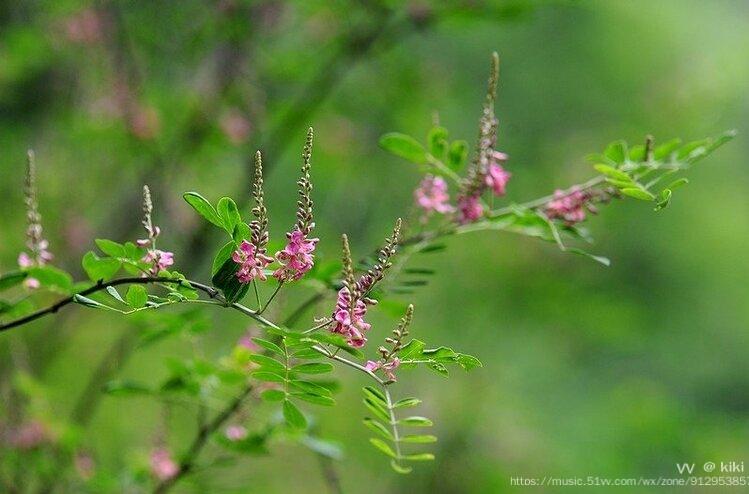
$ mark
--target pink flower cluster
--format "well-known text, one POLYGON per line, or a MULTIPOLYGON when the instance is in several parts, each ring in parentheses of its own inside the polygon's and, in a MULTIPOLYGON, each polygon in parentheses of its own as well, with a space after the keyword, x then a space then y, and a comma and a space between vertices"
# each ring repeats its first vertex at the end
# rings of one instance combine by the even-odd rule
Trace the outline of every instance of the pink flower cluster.
POLYGON ((561 190, 556 190, 554 194, 554 199, 548 202, 545 209, 546 215, 551 219, 561 218, 569 225, 583 221, 586 217, 586 208, 594 212, 589 202, 591 197, 589 193, 577 189, 573 189, 567 193, 561 190))
POLYGON ((492 160, 489 167, 488 172, 485 178, 486 185, 491 188, 495 196, 503 196, 505 193, 505 187, 511 176, 511 173, 504 170, 500 163, 506 162, 508 158, 507 154, 495 150, 492 154, 492 160))
POLYGON ((150 273, 154 275, 154 276, 165 270, 174 264, 173 253, 171 252, 153 249, 148 251, 142 259, 142 261, 151 264, 150 273))
MULTIPOLYGON (((26 252, 21 252, 18 257, 17 261, 20 268, 22 269, 26 269, 38 266, 43 266, 52 261, 54 257, 48 250, 48 241, 44 239, 39 241, 37 246, 38 252, 36 259, 31 256, 26 252)), ((29 289, 38 289, 41 283, 36 278, 28 277, 24 281, 24 286, 29 289)))
POLYGON ((363 333, 370 329, 371 325, 363 321, 367 311, 367 304, 362 300, 356 300, 355 304, 352 304, 352 298, 347 287, 343 287, 338 293, 336 307, 333 316, 335 325, 331 331, 342 335, 347 339, 347 343, 353 347, 360 348, 364 346, 367 340, 363 333))
POLYGON ((258 253, 255 245, 244 239, 237 250, 232 255, 232 259, 241 266, 236 275, 241 284, 248 284, 256 278, 263 281, 267 279, 263 269, 274 260, 262 253, 258 253))
POLYGON ((442 177, 430 175, 426 175, 418 187, 414 192, 414 196, 417 206, 421 208, 428 214, 435 212, 442 214, 454 212, 455 208, 449 204, 448 186, 446 182, 442 177))
POLYGON ((169 480, 179 473, 179 466, 172 458, 170 452, 164 448, 158 448, 153 450, 150 457, 150 465, 152 474, 158 479, 162 481, 169 480))
POLYGON ((396 382, 396 377, 393 371, 400 366, 400 359, 396 357, 391 360, 386 362, 380 361, 368 361, 365 366, 366 370, 373 372, 378 370, 382 370, 386 377, 388 381, 396 382))
POLYGON ((495 196, 503 196, 506 192, 506 186, 511 177, 511 173, 505 170, 502 166, 508 159, 508 154, 499 151, 491 150, 489 157, 489 165, 480 187, 472 194, 458 197, 457 205, 459 213, 458 218, 458 222, 462 224, 471 223, 480 219, 484 212, 484 208, 480 199, 481 195, 486 188, 490 188, 495 196))
POLYGON ((308 238, 299 228, 295 228, 292 232, 287 233, 288 243, 284 249, 276 253, 276 258, 281 265, 272 275, 280 282, 297 281, 314 266, 314 252, 316 244, 319 240, 318 238, 308 238))

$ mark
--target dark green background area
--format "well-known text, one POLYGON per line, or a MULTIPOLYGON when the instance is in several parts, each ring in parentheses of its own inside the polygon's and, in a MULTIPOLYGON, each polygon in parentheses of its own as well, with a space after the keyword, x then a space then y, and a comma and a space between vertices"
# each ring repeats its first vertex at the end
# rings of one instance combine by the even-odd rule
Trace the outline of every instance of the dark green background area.
MULTIPOLYGON (((307 124, 316 128, 313 175, 320 257, 337 257, 340 233, 348 232, 356 254, 370 252, 387 233, 394 218, 408 213, 419 171, 376 147, 379 136, 393 130, 424 137, 436 111, 453 138, 475 138, 490 52, 498 50, 501 61, 498 103, 499 148, 511 155, 507 201, 524 201, 589 178, 594 172, 584 158, 619 137, 639 144, 649 132, 661 143, 675 136, 691 141, 737 127, 740 136, 690 171, 690 185, 676 192, 670 208, 658 213, 639 201, 617 201, 587 223, 597 240, 591 251, 611 257, 611 268, 557 251, 553 245, 503 233, 482 232, 449 239, 447 251, 414 260, 413 267, 434 267, 438 273, 427 286, 400 300, 416 304, 412 336, 478 356, 485 366, 468 374, 456 369, 447 380, 423 369, 402 377, 401 392, 424 399, 423 413, 435 420, 437 461, 420 465, 410 477, 398 476, 367 442, 359 376, 341 368, 337 373, 344 385, 336 408, 317 410, 320 434, 343 444, 346 459, 337 464, 346 493, 480 493, 512 491, 510 476, 677 477, 676 462, 749 461, 749 262, 749 186, 747 124, 749 120, 749 6, 743 1, 493 2, 477 10, 444 7, 461 2, 346 2, 102 2, 119 24, 112 46, 76 44, 65 39, 65 21, 88 4, 69 1, 38 1, 0 6, 0 271, 13 270, 24 241, 23 173, 25 149, 36 149, 43 221, 58 265, 82 277, 79 260, 95 238, 138 239, 140 188, 145 177, 153 187, 162 246, 174 250, 179 270, 207 280, 211 256, 224 240, 216 229, 207 231, 198 247, 209 254, 193 258, 186 241, 200 221, 180 198, 184 190, 198 190, 208 197, 249 195, 248 162, 258 145, 266 152, 266 193, 273 237, 278 239, 293 221, 299 157, 307 124), (133 137, 122 120, 105 111, 118 77, 128 81, 140 103, 156 109, 161 129, 151 141, 133 137), (252 130, 245 144, 233 145, 220 130, 219 119, 233 107, 247 113, 252 130)), ((47 387, 53 413, 66 415, 109 344, 123 332, 136 332, 138 322, 71 306, 63 323, 48 319, 0 337, 3 384, 10 382, 12 347, 26 356, 24 365, 47 387)), ((277 442, 270 457, 245 458, 233 466, 195 475, 180 492, 325 492, 315 456, 298 444, 277 442)), ((138 463, 152 445, 163 408, 149 399, 105 397, 84 437, 102 467, 115 471, 138 463)), ((166 377, 165 357, 189 354, 194 343, 177 337, 133 355, 119 377, 155 381, 166 377)), ((196 345, 207 358, 225 354, 247 327, 237 315, 209 313, 212 328, 196 345)), ((177 408, 171 417, 170 445, 179 452, 195 425, 191 410, 177 408)), ((373 342, 395 325, 394 318, 373 308, 373 342)), ((328 314, 332 300, 315 313, 328 314)))

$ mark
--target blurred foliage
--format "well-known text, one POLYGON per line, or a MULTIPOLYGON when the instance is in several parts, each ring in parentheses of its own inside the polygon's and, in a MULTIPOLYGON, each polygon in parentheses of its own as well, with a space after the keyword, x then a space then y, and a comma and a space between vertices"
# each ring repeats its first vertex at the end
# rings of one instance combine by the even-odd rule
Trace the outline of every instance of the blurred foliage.
MULTIPOLYGON (((579 2, 346 1, 318 2, 181 1, 89 2, 37 0, 0 5, 0 202, 3 212, 0 272, 12 270, 24 242, 23 169, 26 148, 36 149, 41 213, 57 264, 81 277, 80 257, 93 247, 91 238, 131 241, 139 234, 141 184, 152 185, 162 239, 188 274, 207 280, 222 237, 202 227, 180 196, 184 190, 199 190, 212 199, 233 194, 246 209, 254 149, 263 149, 272 237, 278 239, 293 219, 293 184, 306 125, 314 125, 317 137, 313 170, 320 253, 335 258, 341 232, 348 232, 357 252, 370 252, 395 217, 409 210, 418 172, 378 148, 379 136, 391 131, 424 136, 436 118, 451 130, 451 139, 473 140, 483 91, 487 55, 497 49, 501 59, 499 99, 500 148, 511 155, 509 200, 522 201, 588 178, 590 170, 584 156, 618 137, 640 143, 646 134, 697 138, 735 127, 745 133, 692 171, 689 194, 676 194, 669 208, 654 216, 651 206, 633 200, 607 209, 589 223, 599 242, 595 249, 613 259, 611 268, 557 253, 551 245, 489 232, 454 238, 424 266, 437 270, 430 284, 409 297, 417 307, 412 331, 430 341, 445 341, 480 358, 486 366, 435 387, 424 383, 434 375, 421 370, 403 387, 419 391, 426 414, 436 422, 436 459, 404 479, 385 470, 360 423, 360 386, 346 386, 335 396, 339 406, 317 414, 316 432, 341 441, 344 457, 338 468, 345 492, 505 492, 511 476, 571 475, 625 477, 673 475, 675 462, 744 460, 747 456, 749 367, 744 350, 749 342, 745 254, 749 245, 747 156, 749 8, 741 1, 579 2)), ((61 439, 56 455, 89 452, 103 471, 143 470, 148 452, 169 422, 168 445, 183 450, 194 428, 194 408, 174 403, 166 418, 162 407, 145 397, 123 401, 111 392, 91 411, 76 409, 92 374, 121 362, 120 382, 162 382, 176 372, 164 360, 197 352, 209 357, 226 353, 247 328, 238 316, 211 313, 176 339, 157 339, 127 359, 138 328, 168 331, 138 314, 131 319, 73 309, 0 338, 2 418, 9 419, 23 402, 25 416, 61 439), (68 415, 90 421, 84 429, 57 427, 68 415)), ((248 485, 259 492, 324 492, 316 458, 301 444, 270 444, 273 457, 252 456, 209 473, 198 472, 183 487, 186 492, 240 492, 248 485), (290 461, 299 471, 285 476, 290 461)), ((32 489, 55 471, 41 454, 23 477, 32 489)), ((120 490, 133 479, 96 477, 93 491, 120 490)), ((373 311, 373 326, 392 327, 398 310, 373 311)), ((341 370, 339 378, 360 385, 359 378, 341 370)), ((333 302, 328 299, 315 313, 327 314, 333 302)))

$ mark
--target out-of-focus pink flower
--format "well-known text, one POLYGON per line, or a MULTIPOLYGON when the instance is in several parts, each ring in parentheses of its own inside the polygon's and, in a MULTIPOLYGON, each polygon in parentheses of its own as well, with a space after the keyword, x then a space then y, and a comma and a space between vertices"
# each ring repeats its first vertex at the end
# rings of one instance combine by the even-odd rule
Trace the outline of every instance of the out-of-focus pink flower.
POLYGON ((237 342, 237 346, 243 347, 252 352, 256 352, 260 350, 260 348, 252 339, 253 334, 249 331, 243 335, 237 342))
POLYGON ((153 249, 148 251, 142 259, 142 261, 152 265, 150 271, 153 275, 157 275, 162 271, 166 270, 170 266, 174 264, 173 253, 171 252, 153 249))
POLYGON ((472 223, 479 219, 483 214, 483 207, 478 196, 463 196, 458 199, 459 218, 458 219, 461 224, 472 223))
POLYGON ((414 192, 414 197, 417 205, 428 213, 435 212, 443 214, 453 212, 455 209, 449 203, 448 185, 442 177, 430 175, 426 175, 414 192))
POLYGON ((83 44, 94 44, 102 40, 103 23, 99 14, 93 9, 89 8, 81 11, 67 19, 66 24, 66 34, 68 39, 73 42, 83 44))
POLYGON ((386 377, 388 381, 393 381, 393 382, 397 380, 395 375, 394 370, 399 367, 400 363, 400 359, 396 357, 386 362, 378 361, 368 361, 365 366, 366 369, 371 372, 374 372, 378 370, 382 370, 386 377))
POLYGON ((39 280, 35 278, 31 277, 28 277, 24 280, 23 285, 28 289, 33 290, 37 289, 41 286, 39 280))
POLYGON ((246 141, 252 129, 251 125, 248 119, 243 116, 241 112, 233 108, 231 111, 223 115, 220 120, 220 126, 223 132, 232 144, 237 145, 241 144, 246 141))
POLYGON ((367 311, 367 306, 365 302, 358 299, 352 308, 352 298, 347 287, 343 287, 338 293, 337 304, 333 316, 335 324, 330 331, 343 335, 347 340, 348 344, 356 348, 363 347, 367 340, 363 333, 370 329, 371 325, 363 321, 367 311))
POLYGON ((225 430, 225 437, 231 441, 240 441, 246 438, 248 433, 246 428, 241 425, 229 425, 225 430))
POLYGON ((261 253, 257 253, 255 245, 243 239, 239 247, 232 255, 232 259, 238 264, 240 264, 240 268, 236 275, 241 284, 245 284, 249 283, 256 278, 263 281, 267 279, 263 269, 274 260, 273 259, 261 253))
POLYGON ((170 452, 164 448, 157 448, 152 451, 150 459, 151 473, 157 478, 162 481, 169 480, 179 473, 179 466, 172 458, 170 452))
POLYGON ((550 201, 545 208, 546 215, 551 219, 561 218, 568 224, 574 224, 585 220, 586 216, 585 209, 588 208, 592 212, 596 212, 588 202, 591 197, 589 193, 577 189, 573 189, 567 193, 561 190, 556 190, 554 194, 554 199, 550 201))
POLYGON ((20 268, 28 268, 33 266, 34 262, 30 256, 25 252, 21 252, 18 257, 18 264, 20 268))
POLYGON ((80 452, 75 455, 74 463, 76 471, 80 477, 84 480, 88 480, 94 476, 95 470, 95 463, 91 455, 84 453, 80 452))
POLYGON ((32 420, 21 424, 16 428, 10 431, 8 435, 8 442, 13 447, 22 450, 28 450, 33 449, 52 439, 46 426, 41 422, 37 420, 32 420))
POLYGON ((288 242, 286 246, 283 250, 276 253, 276 258, 281 265, 272 275, 280 281, 285 282, 298 280, 314 266, 314 252, 316 244, 319 240, 318 238, 312 238, 308 239, 304 233, 297 228, 287 234, 288 242))
POLYGON ((493 155, 493 159, 489 166, 487 174, 485 178, 486 183, 493 191, 494 195, 501 196, 505 194, 505 187, 511 176, 511 173, 506 171, 499 163, 506 161, 507 155, 496 150, 493 155))
POLYGON ((136 107, 129 119, 130 129, 133 135, 139 139, 144 140, 149 140, 155 138, 158 134, 160 130, 161 124, 159 116, 156 110, 153 107, 148 106, 144 107, 136 107))

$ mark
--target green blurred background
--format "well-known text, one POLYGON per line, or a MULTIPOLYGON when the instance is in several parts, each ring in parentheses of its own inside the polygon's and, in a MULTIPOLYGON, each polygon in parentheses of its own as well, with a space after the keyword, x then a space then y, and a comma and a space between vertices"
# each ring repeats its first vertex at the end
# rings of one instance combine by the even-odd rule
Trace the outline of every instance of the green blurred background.
MULTIPOLYGON (((249 194, 249 158, 259 146, 267 158, 266 194, 275 238, 291 225, 299 154, 307 124, 316 129, 313 173, 321 256, 336 256, 341 232, 349 232, 355 252, 366 253, 379 243, 395 217, 409 211, 418 170, 377 148, 378 136, 390 130, 425 136, 435 112, 454 138, 474 139, 491 51, 500 52, 499 148, 511 154, 508 201, 524 201, 592 176, 584 157, 618 138, 640 143, 648 132, 662 142, 675 136, 690 141, 737 127, 740 136, 690 172, 691 184, 661 213, 637 201, 616 202, 588 223, 598 241, 592 250, 612 258, 611 268, 558 252, 552 245, 502 233, 486 232, 450 239, 448 251, 415 260, 413 267, 436 267, 438 276, 406 300, 416 303, 413 336, 479 356, 486 366, 468 374, 455 370, 448 381, 428 371, 415 371, 398 387, 425 400, 424 413, 436 420, 437 460, 404 477, 391 472, 383 458, 367 444, 368 431, 362 427, 361 378, 345 370, 337 371, 344 384, 336 409, 317 411, 320 435, 341 442, 346 458, 337 464, 345 492, 509 493, 511 476, 676 476, 675 462, 749 461, 749 262, 749 172, 743 159, 749 152, 746 130, 749 119, 749 4, 743 1, 410 2, 344 1, 317 2, 167 1, 93 2, 35 0, 0 4, 0 271, 12 270, 24 242, 23 174, 25 149, 37 150, 43 223, 58 265, 82 277, 79 259, 97 237, 125 241, 139 237, 140 185, 146 180, 153 188, 163 245, 174 249, 179 270, 207 279, 211 254, 222 242, 216 230, 190 240, 200 222, 179 197, 187 189, 212 197, 249 194)), ((45 385, 54 415, 67 415, 101 359, 118 360, 106 349, 138 322, 70 307, 62 320, 47 319, 0 337, 4 387, 20 365, 45 385)), ((249 457, 228 468, 200 472, 181 484, 179 492, 326 492, 315 456, 298 444, 278 442, 269 457, 249 457)), ((83 438, 101 468, 119 471, 149 450, 164 410, 150 399, 104 397, 83 438)), ((210 313, 211 330, 198 341, 171 339, 132 356, 117 376, 145 380, 163 379, 167 355, 186 355, 194 344, 207 357, 224 354, 247 327, 238 316, 210 313)), ((195 420, 190 409, 174 409, 168 443, 178 452, 183 449, 195 420)), ((375 336, 394 324, 392 316, 374 310, 375 336)), ((317 316, 329 312, 330 302, 317 308, 317 316)))

